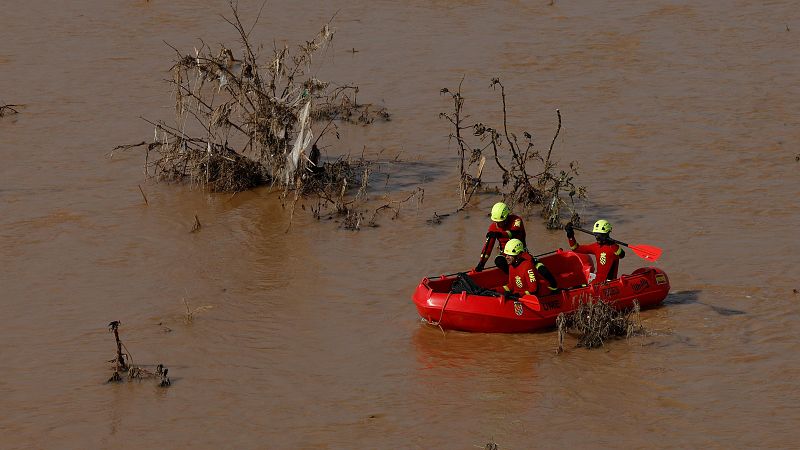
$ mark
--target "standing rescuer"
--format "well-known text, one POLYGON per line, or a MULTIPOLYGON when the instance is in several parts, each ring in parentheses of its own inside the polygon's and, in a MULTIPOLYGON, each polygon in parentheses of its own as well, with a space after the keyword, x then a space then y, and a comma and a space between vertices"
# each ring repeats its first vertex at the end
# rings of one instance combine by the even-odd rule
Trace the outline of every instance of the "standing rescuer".
MULTIPOLYGON (((516 239, 522 242, 523 248, 525 247, 525 231, 522 219, 518 216, 513 214, 505 203, 499 202, 493 205, 491 212, 491 218, 492 222, 489 227, 486 235, 486 239, 479 262, 475 268, 475 272, 479 272, 483 270, 487 261, 491 255, 496 240, 498 243, 498 248, 501 254, 510 239, 516 239)), ((502 254, 496 257, 494 264, 508 274, 508 266, 505 259, 502 254)))
POLYGON ((579 245, 576 241, 572 222, 566 224, 565 229, 570 247, 576 253, 590 254, 595 256, 596 266, 596 275, 592 283, 600 283, 617 278, 619 260, 625 256, 624 250, 610 238, 610 233, 613 227, 607 220, 601 219, 594 223, 593 230, 592 230, 597 242, 585 245, 579 245))
POLYGON ((507 284, 502 287, 506 294, 545 296, 558 290, 556 279, 546 267, 525 250, 524 244, 518 239, 509 239, 503 250, 505 260, 508 266, 509 279, 507 284))

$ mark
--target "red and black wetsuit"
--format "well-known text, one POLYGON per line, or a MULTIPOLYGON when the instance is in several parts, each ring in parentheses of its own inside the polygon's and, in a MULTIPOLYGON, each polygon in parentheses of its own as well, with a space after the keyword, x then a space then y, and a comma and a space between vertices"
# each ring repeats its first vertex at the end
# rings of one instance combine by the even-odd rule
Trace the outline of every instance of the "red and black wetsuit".
POLYGON ((542 263, 534 259, 527 251, 520 254, 516 263, 509 265, 509 276, 508 283, 502 287, 507 292, 512 292, 521 295, 532 295, 543 296, 551 293, 557 289, 556 280, 542 263))
POLYGON ((488 237, 483 248, 479 264, 482 267, 491 255, 495 241, 497 241, 499 250, 501 255, 508 240, 515 238, 526 244, 524 226, 521 218, 510 213, 504 222, 492 222, 488 229, 488 233, 502 233, 504 237, 488 237))
POLYGON ((607 244, 603 244, 596 242, 591 244, 579 245, 574 238, 568 238, 569 245, 574 252, 594 255, 596 262, 596 276, 591 284, 600 283, 617 278, 619 261, 625 254, 623 249, 617 244, 613 243, 607 244))

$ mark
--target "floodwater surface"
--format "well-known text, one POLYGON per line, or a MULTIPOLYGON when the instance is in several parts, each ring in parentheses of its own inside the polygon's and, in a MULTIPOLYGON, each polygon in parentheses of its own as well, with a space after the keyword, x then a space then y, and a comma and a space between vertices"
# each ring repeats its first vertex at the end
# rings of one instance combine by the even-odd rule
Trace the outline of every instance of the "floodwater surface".
MULTIPOLYGON (((203 41, 237 48, 235 31, 219 17, 229 12, 225 1, 69 1, 7 4, 0 18, 0 104, 24 104, 19 113, 0 120, 0 448, 480 448, 493 439, 502 449, 614 447, 629 448, 784 448, 797 446, 800 415, 800 293, 800 210, 800 16, 796 2, 551 1, 269 1, 250 38, 266 47, 310 39, 334 14, 335 44, 313 66, 320 79, 360 85, 359 99, 389 108, 392 122, 341 127, 342 140, 326 139, 328 157, 365 151, 400 157, 387 184, 375 183, 370 194, 378 205, 385 194, 401 199, 419 185, 426 191, 423 204, 405 204, 396 220, 383 215, 378 228, 352 232, 298 210, 292 218, 267 188, 230 196, 145 180, 140 151, 108 153, 117 145, 146 141, 154 130, 138 116, 167 120, 175 109, 165 78, 175 53, 164 41, 188 54, 203 41), (447 123, 437 117, 452 106, 439 89, 461 85, 470 119, 500 125, 500 93, 489 86, 492 76, 506 84, 510 128, 531 131, 540 150, 550 145, 560 109, 565 125, 552 152, 562 166, 576 159, 590 198, 580 208, 586 222, 608 218, 619 240, 664 248, 659 265, 669 274, 673 291, 662 307, 641 313, 650 335, 611 343, 598 350, 570 349, 556 356, 557 334, 488 335, 441 331, 421 324, 410 297, 422 276, 459 271, 476 264, 495 195, 476 196, 471 207, 433 227, 426 219, 457 209, 457 156, 447 123), (105 385, 115 348, 107 323, 121 320, 121 337, 137 365, 166 364, 174 385, 164 390, 147 381, 105 385), (192 308, 211 306, 186 322, 186 303, 192 308), (203 229, 189 234, 197 214, 203 229)), ((567 245, 563 231, 547 231, 536 215, 525 218, 529 244, 536 253, 567 245)), ((251 24, 262 2, 240 1, 242 17, 251 24)), ((629 252, 620 269, 627 274, 646 263, 629 252)))

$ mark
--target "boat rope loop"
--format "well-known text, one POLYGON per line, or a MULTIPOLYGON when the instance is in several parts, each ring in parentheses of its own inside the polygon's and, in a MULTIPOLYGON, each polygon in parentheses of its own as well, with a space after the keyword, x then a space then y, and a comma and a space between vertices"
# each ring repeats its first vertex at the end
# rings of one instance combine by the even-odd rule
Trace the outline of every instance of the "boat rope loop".
POLYGON ((450 297, 451 297, 452 293, 453 292, 448 292, 441 310, 439 319, 437 321, 433 322, 429 322, 430 325, 438 326, 444 335, 444 333, 445 333, 443 328, 442 328, 440 324, 445 310, 450 297))

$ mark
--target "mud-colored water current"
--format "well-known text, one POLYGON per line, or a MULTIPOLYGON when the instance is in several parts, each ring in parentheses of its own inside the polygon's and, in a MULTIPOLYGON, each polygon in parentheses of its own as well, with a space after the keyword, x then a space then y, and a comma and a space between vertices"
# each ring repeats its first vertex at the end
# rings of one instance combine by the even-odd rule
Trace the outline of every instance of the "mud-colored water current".
MULTIPOLYGON (((175 106, 165 79, 174 54, 164 41, 189 54, 202 40, 235 46, 236 32, 218 16, 229 11, 224 1, 151 0, 50 2, 38 0, 4 4, 0 20, 0 104, 24 104, 19 114, 0 118, 0 448, 481 448, 492 439, 502 448, 792 448, 800 441, 800 315, 800 207, 800 10, 796 2, 550 1, 269 1, 251 39, 270 49, 273 42, 309 40, 334 13, 335 44, 315 66, 321 78, 360 85, 359 99, 388 107, 392 122, 342 128, 342 141, 329 140, 329 157, 365 149, 401 156, 386 187, 377 182, 371 194, 401 196, 420 185, 426 192, 421 207, 406 205, 397 219, 382 218, 379 227, 352 233, 298 211, 287 234, 289 214, 266 188, 232 196, 144 180, 142 152, 108 153, 114 146, 148 140, 154 130, 137 117, 170 118, 175 106), (651 335, 613 342, 599 350, 571 349, 556 356, 556 333, 487 335, 440 331, 421 324, 410 296, 423 276, 474 267, 480 251, 493 196, 478 196, 469 210, 432 227, 425 220, 458 207, 456 153, 447 123, 437 117, 451 106, 438 90, 463 83, 467 111, 477 120, 498 121, 499 93, 488 86, 495 75, 507 86, 511 127, 532 132, 542 148, 550 144, 559 108, 565 124, 553 151, 558 162, 580 161, 580 182, 590 189, 582 214, 589 223, 602 216, 612 221, 619 240, 662 246, 665 254, 658 263, 670 276, 673 292, 662 307, 641 313, 651 335), (174 385, 164 390, 147 381, 105 385, 115 348, 107 323, 121 320, 121 337, 138 365, 166 364, 174 385), (194 307, 211 306, 186 324, 184 298, 194 307), (189 234, 196 214, 204 227, 189 234)), ((567 246, 563 231, 547 231, 537 217, 528 217, 528 243, 535 251, 567 246)), ((240 1, 242 16, 251 23, 261 2, 240 1)), ((627 274, 645 263, 631 254, 620 267, 627 274)))

